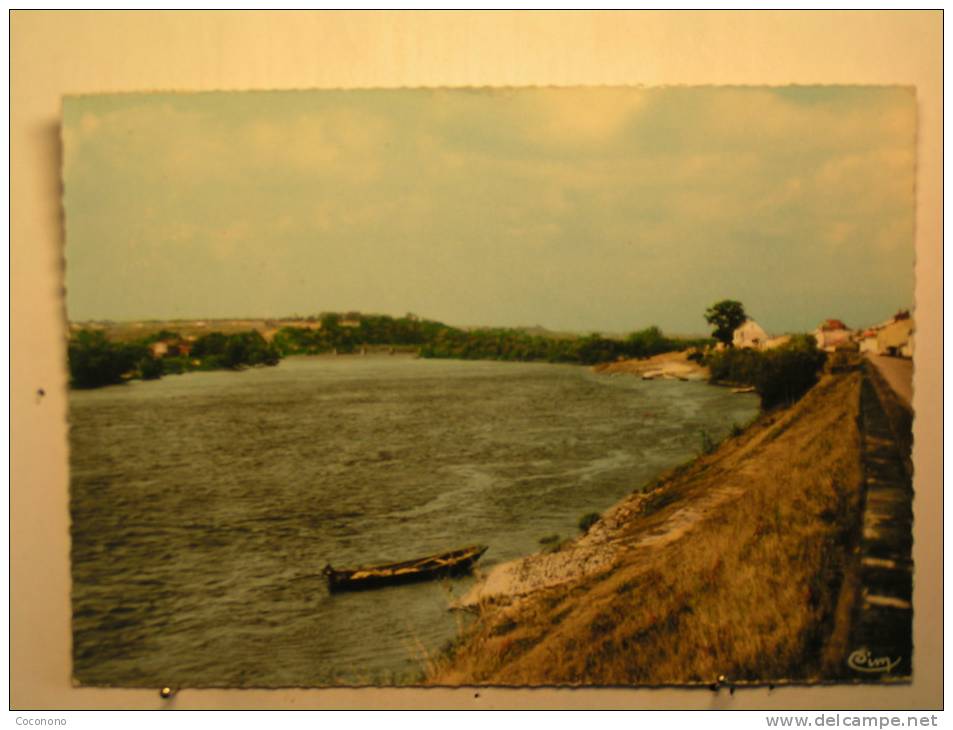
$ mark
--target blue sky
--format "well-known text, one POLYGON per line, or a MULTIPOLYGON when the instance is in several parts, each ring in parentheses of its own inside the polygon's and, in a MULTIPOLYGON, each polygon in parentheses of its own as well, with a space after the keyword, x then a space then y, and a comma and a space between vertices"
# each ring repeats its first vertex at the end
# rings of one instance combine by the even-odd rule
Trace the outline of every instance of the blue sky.
POLYGON ((855 327, 874 323, 912 304, 916 103, 912 87, 675 87, 659 89, 614 88, 240 92, 67 97, 63 122, 68 317, 72 320, 276 316, 346 310, 424 316, 459 325, 540 325, 559 330, 623 332, 654 324, 674 333, 704 332, 704 308, 722 298, 738 299, 769 332, 808 330, 829 316, 855 327))

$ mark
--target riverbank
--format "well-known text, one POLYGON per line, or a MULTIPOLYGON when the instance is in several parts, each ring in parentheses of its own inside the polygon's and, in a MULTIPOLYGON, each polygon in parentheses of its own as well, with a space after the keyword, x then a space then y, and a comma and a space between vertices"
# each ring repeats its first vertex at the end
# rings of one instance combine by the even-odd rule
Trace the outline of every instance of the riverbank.
POLYGON ((694 361, 688 359, 689 350, 663 353, 652 357, 639 359, 626 359, 594 365, 591 369, 597 373, 609 375, 624 374, 636 375, 646 379, 673 379, 689 381, 707 380, 709 376, 708 368, 694 361))
POLYGON ((712 452, 661 476, 650 491, 632 495, 615 506, 584 536, 555 553, 533 556, 497 567, 461 601, 479 616, 453 652, 433 661, 428 677, 431 684, 598 685, 708 683, 723 675, 733 681, 823 679, 842 658, 835 655, 838 596, 849 561, 853 529, 859 518, 862 476, 858 424, 859 372, 827 375, 792 408, 762 415, 756 423, 712 452))
POLYGON ((600 380, 578 366, 481 361, 419 360, 395 355, 287 357, 279 366, 241 373, 211 372, 124 387, 70 392, 70 501, 76 677, 81 683, 151 686, 174 674, 190 686, 240 686, 254 680, 257 686, 394 685, 420 682, 420 655, 440 650, 468 616, 447 611, 447 605, 470 586, 470 580, 427 582, 380 590, 329 595, 321 567, 377 564, 409 559, 475 543, 493 546, 479 563, 488 566, 532 553, 547 536, 575 534, 581 516, 619 501, 634 477, 640 484, 698 451, 701 431, 720 435, 757 414, 757 399, 698 384, 600 380), (283 661, 263 666, 256 659, 278 647, 283 661), (157 640, 165 643, 161 657, 152 650, 157 640), (117 631, 117 614, 128 622, 117 631))

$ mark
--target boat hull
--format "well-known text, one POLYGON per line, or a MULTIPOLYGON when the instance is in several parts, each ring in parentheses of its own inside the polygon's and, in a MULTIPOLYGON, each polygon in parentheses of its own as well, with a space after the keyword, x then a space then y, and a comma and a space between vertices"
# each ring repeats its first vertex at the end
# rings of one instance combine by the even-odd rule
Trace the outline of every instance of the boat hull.
POLYGON ((330 592, 357 591, 420 582, 462 575, 471 571, 474 564, 486 550, 486 546, 476 546, 417 560, 366 568, 361 568, 350 570, 336 570, 328 566, 324 571, 330 592))

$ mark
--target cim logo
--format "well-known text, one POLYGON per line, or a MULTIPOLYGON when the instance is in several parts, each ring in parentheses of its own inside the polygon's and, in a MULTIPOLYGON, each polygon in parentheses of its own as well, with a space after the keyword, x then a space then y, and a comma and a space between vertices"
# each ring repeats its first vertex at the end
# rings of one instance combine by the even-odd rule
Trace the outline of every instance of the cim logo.
POLYGON ((850 654, 847 660, 848 666, 856 671, 868 673, 890 673, 900 662, 902 658, 891 659, 888 657, 873 657, 870 651, 866 647, 855 651, 850 654))

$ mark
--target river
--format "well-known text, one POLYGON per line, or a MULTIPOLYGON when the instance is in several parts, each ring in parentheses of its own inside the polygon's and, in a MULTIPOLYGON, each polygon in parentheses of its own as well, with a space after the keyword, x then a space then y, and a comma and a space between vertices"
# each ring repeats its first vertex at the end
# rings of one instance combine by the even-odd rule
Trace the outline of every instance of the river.
POLYGON ((603 510, 662 471, 700 452, 703 430, 717 440, 757 413, 757 398, 704 384, 597 375, 579 366, 350 356, 285 359, 278 367, 235 372, 194 373, 70 394, 74 675, 83 685, 156 687, 292 687, 410 683, 418 680, 423 666, 459 629, 466 616, 447 607, 472 584, 472 577, 330 596, 320 570, 328 563, 341 567, 411 558, 474 543, 490 545, 478 569, 534 552, 545 535, 573 536, 582 514, 603 510))

